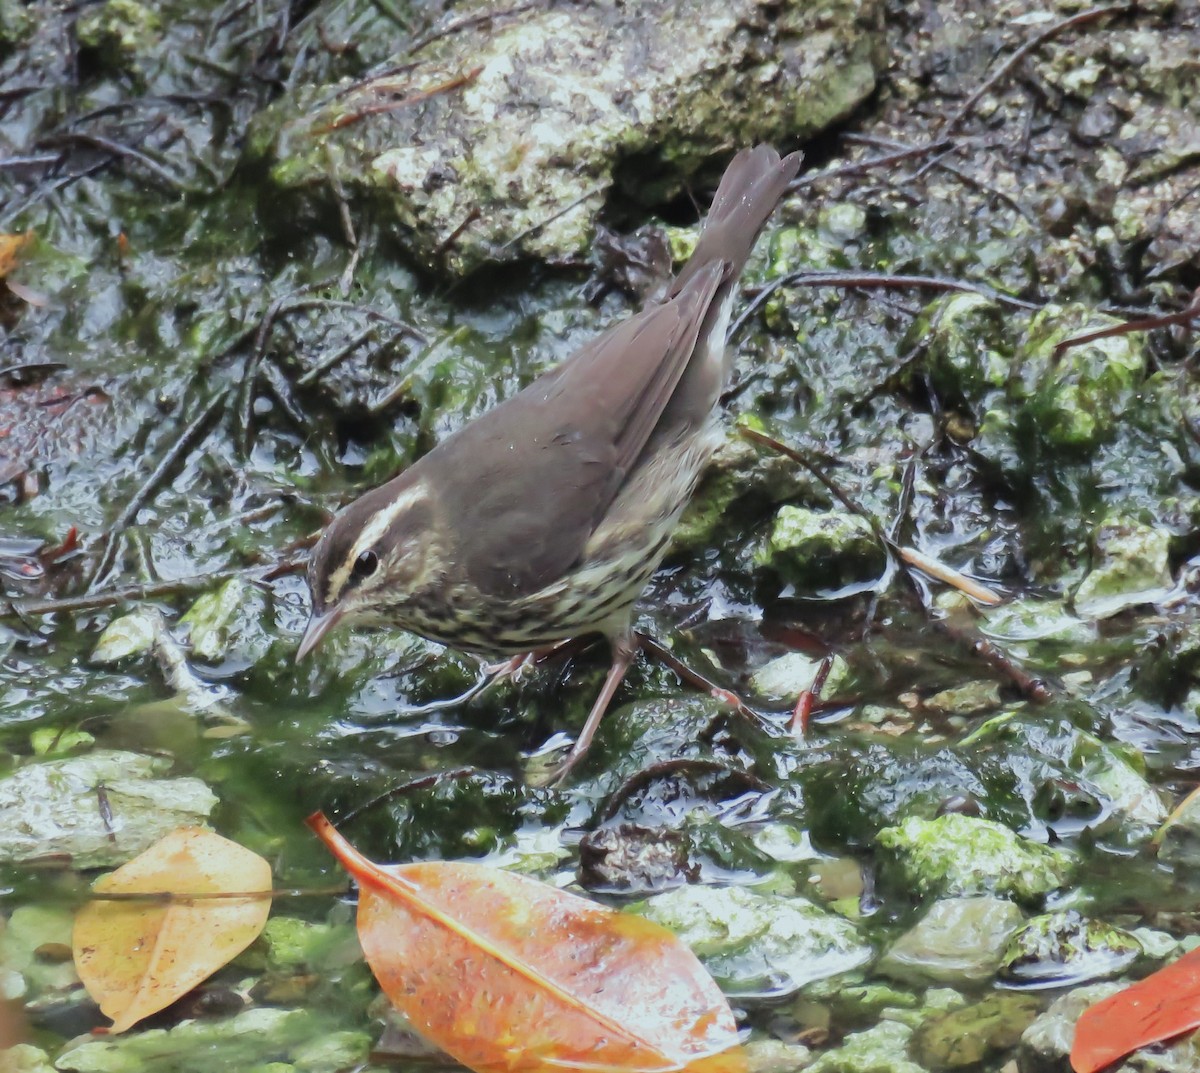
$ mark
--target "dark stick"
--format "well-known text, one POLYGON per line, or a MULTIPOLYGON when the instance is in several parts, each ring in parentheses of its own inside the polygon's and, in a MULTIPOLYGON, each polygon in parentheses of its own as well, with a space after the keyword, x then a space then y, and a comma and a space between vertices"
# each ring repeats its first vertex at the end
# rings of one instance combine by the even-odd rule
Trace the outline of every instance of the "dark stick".
POLYGON ((949 135, 969 114, 981 98, 998 84, 1011 70, 1031 53, 1066 30, 1090 23, 1109 15, 1128 13, 1134 9, 1135 4, 1119 4, 1090 9, 1060 21, 1035 36, 1018 48, 968 97, 955 114, 948 119, 941 129, 942 136, 949 135))

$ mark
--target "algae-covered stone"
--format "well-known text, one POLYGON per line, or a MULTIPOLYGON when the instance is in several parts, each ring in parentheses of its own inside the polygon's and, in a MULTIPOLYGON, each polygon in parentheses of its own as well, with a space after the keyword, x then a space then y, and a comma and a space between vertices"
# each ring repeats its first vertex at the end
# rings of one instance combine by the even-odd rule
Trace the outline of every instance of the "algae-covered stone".
POLYGON ((1098 328, 1118 321, 1103 317, 1097 318, 1092 310, 1047 306, 1031 317, 1013 365, 1020 377, 1009 383, 1010 396, 1024 403, 1024 417, 1035 425, 1046 446, 1085 452, 1112 438, 1128 407, 1135 404, 1135 395, 1146 369, 1145 336, 1139 333, 1112 336, 1070 348, 1055 356, 1056 344, 1086 328, 1098 328))
POLYGON ((981 630, 990 637, 1008 642, 1022 643, 1031 642, 1054 642, 1060 645, 1088 645, 1096 639, 1097 633, 1095 625, 1072 614, 1058 601, 1033 598, 1021 598, 986 610, 981 630))
POLYGON ((1073 1041, 1076 1022, 1086 1009, 1121 990, 1121 985, 1105 983, 1076 988, 1056 999, 1047 1010, 1035 1019, 1022 1034, 1020 1055, 1021 1069, 1030 1073, 1057 1073, 1067 1067, 1066 1063, 1073 1041))
POLYGON ((77 869, 109 867, 126 862, 178 826, 203 825, 218 800, 204 783, 193 777, 159 778, 172 764, 168 759, 107 750, 66 759, 28 764, 0 781, 0 861, 14 863, 51 855, 66 855, 77 869), (107 817, 97 805, 97 789, 103 784, 108 813, 107 817))
POLYGON ((951 396, 959 395, 972 402, 979 402, 987 390, 1001 388, 1010 374, 1011 355, 1004 355, 994 344, 1005 337, 1003 309, 992 299, 976 293, 961 293, 944 296, 930 303, 914 321, 901 346, 904 353, 918 346, 924 347, 924 366, 929 372, 938 391, 951 396))
POLYGON ((101 664, 113 663, 149 651, 153 646, 163 626, 162 613, 155 607, 140 607, 114 620, 103 630, 91 657, 94 662, 101 664))
POLYGON ((745 1061, 747 1073, 787 1073, 806 1068, 813 1060, 812 1052, 805 1046, 774 1039, 755 1039, 745 1043, 741 1049, 745 1061))
POLYGON ((672 930, 693 949, 728 995, 784 995, 814 981, 848 970, 869 960, 872 952, 849 922, 804 900, 757 893, 733 887, 686 886, 657 895, 634 906, 634 910, 672 930))
POLYGON ((213 592, 201 596, 180 620, 180 626, 187 628, 191 649, 194 655, 207 662, 220 662, 233 648, 241 656, 252 661, 264 654, 271 640, 260 624, 265 610, 265 603, 260 592, 239 578, 232 578, 213 592))
POLYGON ((24 984, 20 989, 22 997, 67 988, 79 979, 70 960, 46 959, 39 952, 50 946, 70 948, 74 914, 67 908, 50 905, 23 905, 15 908, 0 932, 0 966, 21 975, 24 984))
POLYGON ((89 748, 96 742, 94 736, 87 731, 77 730, 67 730, 51 727, 41 727, 30 734, 30 743, 35 756, 58 757, 89 748))
MULTIPOLYGON (((812 658, 800 652, 789 652, 770 661, 758 669, 751 677, 750 683, 755 692, 766 697, 795 700, 800 694, 811 688, 822 660, 812 658)), ((820 694, 821 699, 833 698, 846 689, 850 674, 848 665, 842 657, 834 655, 820 694)))
POLYGON ((1118 975, 1142 956, 1143 949, 1136 936, 1100 921, 1086 919, 1074 910, 1061 910, 1034 918, 1014 933, 1005 948, 999 974, 1002 979, 1021 984, 1079 984, 1118 975))
POLYGON ((153 7, 134 0, 106 0, 104 4, 82 11, 76 25, 76 32, 80 45, 99 51, 112 66, 123 67, 134 57, 155 47, 161 28, 159 16, 153 7))
POLYGON ((869 581, 879 576, 886 565, 886 553, 867 522, 860 516, 841 510, 819 511, 793 506, 784 506, 777 515, 766 545, 759 554, 758 561, 803 591, 835 589, 851 583, 869 581))
MULTIPOLYGON (((224 1019, 186 1021, 169 1030, 151 1029, 99 1041, 86 1038, 70 1046, 56 1058, 56 1068, 65 1073, 128 1073, 151 1068, 158 1073, 222 1073, 251 1067, 260 1062, 291 1056, 310 1046, 317 1046, 335 1030, 333 1020, 317 1011, 257 1007, 224 1019)), ((312 1073, 334 1073, 334 1066, 320 1065, 312 1067, 312 1073)))
POLYGON ((1025 1030, 1035 1018, 1040 1008, 1039 1001, 1031 996, 1011 994, 993 994, 972 1005, 931 1017, 916 1029, 911 1045, 912 1053, 925 1068, 936 1071, 973 1067, 1016 1046, 1025 1030))
POLYGON ((1094 619, 1107 618, 1129 607, 1163 599, 1172 584, 1169 562, 1171 536, 1167 531, 1130 520, 1114 519, 1104 524, 1095 535, 1095 563, 1075 592, 1074 608, 1082 617, 1094 619))
POLYGON ((45 1051, 31 1044, 19 1044, 0 1051, 0 1067, 7 1073, 54 1073, 54 1067, 45 1051))
POLYGON ((348 190, 361 189, 390 207, 421 263, 462 276, 484 263, 532 257, 559 259, 584 250, 620 162, 639 159, 637 193, 658 199, 675 192, 703 161, 733 145, 800 140, 850 112, 875 86, 877 4, 870 0, 770 3, 754 0, 702 0, 683 6, 659 1, 637 5, 517 6, 504 20, 463 20, 454 34, 436 35, 415 57, 405 53, 382 74, 341 87, 299 86, 257 118, 249 152, 266 160, 277 187, 328 195, 332 172, 348 190), (419 102, 419 106, 379 109, 379 100, 419 102))
POLYGON ((1001 962, 1007 941, 1024 920, 1024 915, 1014 903, 994 896, 941 899, 907 932, 896 941, 878 963, 879 972, 909 983, 938 983, 960 985, 976 983, 992 978, 1001 962))
POLYGON ((361 1067, 367 1058, 371 1048, 372 1038, 367 1032, 344 1030, 329 1033, 301 1045, 294 1050, 291 1057, 293 1068, 301 1073, 339 1073, 344 1070, 361 1067))
POLYGON ((924 707, 935 712, 950 714, 970 715, 992 710, 1000 706, 1001 702, 998 682, 980 680, 970 682, 940 691, 925 699, 924 707))
POLYGON ((1106 834, 1130 843, 1143 842, 1167 816, 1169 807, 1164 794, 1147 781, 1137 752, 1122 750, 1075 726, 1066 716, 1055 722, 1044 717, 1028 718, 1013 712, 994 717, 961 743, 982 758, 987 757, 1009 778, 1014 765, 1005 758, 1021 759, 1032 796, 1050 787, 1057 796, 1064 827, 1081 826, 1103 830, 1106 834))
POLYGON ((958 814, 949 814, 929 820, 911 816, 900 825, 879 831, 878 844, 892 852, 907 885, 924 894, 967 895, 981 893, 1008 894, 1028 902, 1064 885, 1072 870, 1072 861, 1066 854, 1032 842, 994 821, 958 814))
POLYGON ((907 1057, 912 1031, 906 1026, 894 1021, 885 1021, 871 1029, 846 1036, 840 1046, 820 1056, 808 1069, 812 1073, 926 1073, 923 1067, 907 1057))

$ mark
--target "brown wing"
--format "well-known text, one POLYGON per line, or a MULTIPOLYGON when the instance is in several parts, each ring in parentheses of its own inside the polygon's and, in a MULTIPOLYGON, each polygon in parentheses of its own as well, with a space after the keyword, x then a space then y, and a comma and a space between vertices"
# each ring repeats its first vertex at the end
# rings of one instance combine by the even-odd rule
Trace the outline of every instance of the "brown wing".
POLYGON ((459 431, 418 463, 437 490, 445 521, 456 532, 458 560, 473 583, 492 596, 516 596, 531 593, 561 578, 578 562, 587 541, 641 453, 694 354, 698 334, 726 267, 717 261, 694 276, 676 297, 613 327, 555 369, 459 431))

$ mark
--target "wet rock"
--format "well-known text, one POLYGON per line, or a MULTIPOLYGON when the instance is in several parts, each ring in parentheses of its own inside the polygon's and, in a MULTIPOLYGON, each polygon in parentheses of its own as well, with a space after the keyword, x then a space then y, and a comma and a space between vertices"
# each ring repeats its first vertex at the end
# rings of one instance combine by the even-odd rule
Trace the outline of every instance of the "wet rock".
MULTIPOLYGON (((324 1059, 321 1042, 330 1032, 330 1021, 318 1011, 253 1008, 228 1019, 187 1021, 170 1029, 150 1029, 104 1040, 83 1039, 59 1053, 54 1066, 65 1073, 131 1073, 151 1067, 164 1073, 222 1073, 227 1070, 251 1068, 260 1062, 285 1058, 289 1063, 311 1045, 314 1061, 307 1068, 310 1073, 336 1073, 339 1068, 324 1059)), ((364 1047, 358 1060, 366 1056, 364 1047)))
MULTIPOLYGON (((673 552, 705 550, 720 546, 731 537, 745 539, 738 519, 758 517, 782 503, 805 498, 816 493, 815 482, 807 478, 803 470, 781 455, 761 449, 732 432, 725 440, 708 466, 700 485, 672 537, 673 552)), ((763 422, 748 413, 737 417, 737 425, 764 431, 763 422)))
POLYGON ((911 1045, 912 1054, 925 1068, 935 1071, 958 1069, 975 1066, 1016 1046, 1025 1030, 1037 1015, 1039 1004, 1033 997, 1009 994, 993 994, 975 1004, 929 1018, 916 1029, 911 1045))
POLYGON ((1166 796, 1147 782, 1140 756, 1134 751, 1119 749, 1076 727, 1070 717, 1053 720, 1020 718, 1016 713, 1004 713, 989 720, 962 743, 978 753, 980 761, 1010 777, 1015 771, 1026 784, 1026 795, 1032 807, 1030 826, 1065 835, 1086 828, 1129 844, 1145 841, 1168 815, 1166 796))
POLYGON ((45 1051, 30 1044, 18 1044, 0 1052, 6 1073, 54 1073, 54 1067, 45 1051))
POLYGON ((1127 608, 1160 600, 1165 596, 1172 584, 1169 562, 1171 535, 1166 531, 1128 519, 1113 519, 1101 526, 1095 535, 1094 565, 1076 590, 1073 603, 1076 611, 1085 618, 1100 619, 1109 617, 1127 608))
POLYGON ((1086 983, 1120 974, 1143 955, 1142 946, 1132 934, 1099 921, 1086 919, 1074 910, 1063 910, 1033 918, 1011 936, 1005 949, 999 972, 1000 978, 1016 985, 1036 987, 1061 986, 1086 983))
POLYGON ((186 631, 193 655, 209 663, 218 663, 232 657, 240 662, 252 663, 265 654, 272 640, 263 627, 262 620, 265 613, 265 602, 259 589, 233 577, 214 592, 201 596, 181 618, 179 623, 186 631))
POLYGON ((581 253, 592 233, 594 216, 617 177, 618 161, 637 171, 639 193, 662 197, 725 147, 763 140, 800 140, 849 113, 874 87, 877 6, 869 0, 825 0, 817 5, 740 0, 685 5, 660 0, 650 5, 515 9, 508 18, 464 25, 390 66, 388 73, 341 86, 299 88, 257 120, 250 153, 265 161, 278 188, 329 193, 331 171, 350 190, 358 189, 390 205, 418 260, 429 267, 462 275, 484 263, 531 257, 557 259, 581 253))
POLYGON ((193 777, 157 778, 171 768, 170 760, 117 751, 97 751, 78 757, 26 765, 0 781, 0 861, 17 864, 42 857, 65 856, 79 869, 114 867, 132 858, 178 826, 203 824, 218 801, 206 784, 193 777))
POLYGON ((906 933, 890 947, 878 964, 879 971, 907 983, 942 983, 960 986, 990 979, 999 967, 1009 938, 1025 919, 1021 911, 1012 901, 990 897, 968 897, 941 899, 906 933))
POLYGON ((658 894, 631 908, 672 930, 694 950, 723 989, 732 996, 781 998, 814 981, 844 972, 868 960, 872 952, 850 923, 800 898, 760 894, 741 888, 689 886, 658 894))
POLYGON ((923 705, 926 709, 944 714, 972 715, 996 709, 1001 703, 998 683, 991 681, 974 681, 936 693, 925 699, 923 705))
POLYGON ((1117 984, 1100 984, 1075 989, 1055 1000, 1046 1011, 1032 1022, 1021 1036, 1021 1068, 1032 1073, 1058 1073, 1065 1068, 1074 1037, 1075 1023, 1087 1008, 1122 989, 1117 984))
POLYGON ((758 1039, 747 1042, 742 1049, 746 1064, 747 1073, 787 1073, 806 1068, 813 1060, 812 1052, 807 1046, 771 1039, 758 1039))
POLYGON ((1072 860, 1065 854, 1025 839, 997 822, 958 814, 948 814, 929 820, 911 817, 898 826, 883 829, 878 836, 879 846, 891 851, 905 882, 922 894, 967 895, 981 893, 1009 894, 1023 901, 1032 901, 1064 884, 1072 871, 1072 860))
POLYGON ((1137 333, 1108 337, 1070 348, 1057 357, 1054 352, 1058 343, 1073 335, 1119 321, 1099 316, 1093 310, 1071 310, 1061 307, 1047 307, 1032 316, 1013 362, 1017 376, 1009 382, 1009 396, 1023 405, 1026 420, 1035 424, 1046 448, 1086 452, 1113 438, 1117 424, 1128 407, 1132 407, 1146 369, 1144 335, 1137 333))
POLYGON ((995 639, 1022 645, 1024 651, 1032 650, 1035 642, 1052 642, 1060 645, 1088 645, 1096 639, 1097 633, 1095 625, 1072 614, 1058 601, 1030 598, 1023 598, 986 610, 982 629, 984 633, 995 639))
POLYGON ((886 554, 866 521, 859 516, 842 510, 818 511, 786 505, 778 512, 766 545, 759 554, 759 562, 801 592, 825 591, 856 583, 868 582, 878 577, 886 566, 886 554))
POLYGON ((1161 841, 1159 849, 1159 859, 1166 863, 1188 868, 1200 866, 1200 796, 1188 798, 1172 816, 1161 841))
POLYGON ((808 1069, 812 1073, 926 1073, 922 1066, 906 1057, 912 1033, 912 1029, 896 1022, 886 1021, 864 1032, 849 1034, 838 1047, 820 1056, 808 1069))
POLYGON ((579 882, 586 889, 616 890, 645 893, 699 880, 700 864, 693 858, 691 841, 685 833, 661 827, 653 828, 635 824, 621 824, 615 827, 601 828, 584 836, 580 843, 579 882))
MULTIPOLYGON (((786 699, 794 701, 802 693, 811 688, 816 674, 823 660, 812 658, 800 652, 791 652, 776 658, 763 665, 751 676, 750 683, 755 692, 763 696, 782 700, 786 699)), ((847 687, 850 674, 849 666, 841 656, 834 656, 820 694, 820 699, 829 699, 835 697, 847 687)))
POLYGON ((365 1063, 371 1049, 371 1036, 363 1031, 344 1030, 329 1033, 298 1046, 291 1055, 292 1064, 297 1073, 340 1073, 346 1069, 361 1068, 365 1063))
POLYGON ((86 731, 61 729, 52 727, 42 727, 30 733, 30 745, 35 756, 54 757, 62 757, 74 752, 82 752, 95 744, 95 737, 86 731))
POLYGON ((1004 313, 997 303, 983 295, 965 293, 948 295, 925 306, 906 334, 901 353, 921 346, 925 354, 922 366, 929 374, 939 392, 951 397, 978 404, 987 391, 1002 388, 1008 379, 1011 358, 995 345, 1003 336, 1004 313))
POLYGON ((73 915, 68 909, 51 906, 27 905, 15 908, 0 932, 0 966, 20 976, 21 983, 11 982, 17 993, 8 995, 9 998, 32 997, 47 992, 62 992, 79 981, 70 958, 65 961, 57 957, 46 957, 44 952, 47 947, 65 946, 70 950, 73 915))
POLYGON ((162 613, 156 608, 143 606, 114 619, 105 627, 92 653, 91 660, 99 664, 115 663, 151 650, 162 628, 162 613))

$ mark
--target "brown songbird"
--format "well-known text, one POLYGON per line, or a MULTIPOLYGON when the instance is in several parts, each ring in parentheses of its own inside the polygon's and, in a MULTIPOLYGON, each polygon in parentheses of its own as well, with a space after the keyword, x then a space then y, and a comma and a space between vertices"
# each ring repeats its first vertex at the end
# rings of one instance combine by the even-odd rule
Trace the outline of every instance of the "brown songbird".
POLYGON ((759 233, 801 165, 799 152, 782 158, 765 144, 735 155, 719 185, 693 254, 661 302, 613 326, 516 394, 458 430, 394 479, 351 503, 328 525, 311 557, 307 572, 314 610, 296 656, 303 659, 338 622, 397 626, 452 647, 483 654, 515 656, 582 635, 601 634, 612 644, 612 664, 605 683, 559 776, 581 758, 636 652, 631 610, 663 555, 704 466, 722 439, 714 410, 729 373, 726 334, 739 276, 759 233))

